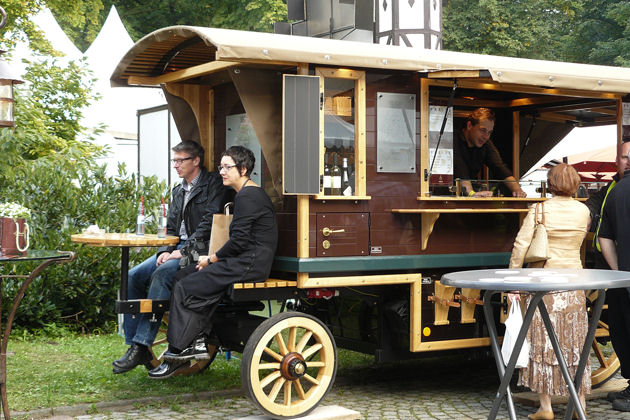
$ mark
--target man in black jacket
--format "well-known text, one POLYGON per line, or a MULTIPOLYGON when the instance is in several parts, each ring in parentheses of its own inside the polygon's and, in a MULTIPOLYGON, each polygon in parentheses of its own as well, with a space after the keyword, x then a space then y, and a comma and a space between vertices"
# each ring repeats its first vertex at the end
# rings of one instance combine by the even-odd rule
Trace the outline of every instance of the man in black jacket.
MULTIPOLYGON (((182 183, 174 188, 167 223, 167 234, 181 237, 178 246, 164 247, 160 248, 157 253, 129 271, 128 282, 128 299, 170 299, 174 276, 180 266, 192 263, 197 254, 207 253, 213 215, 222 211, 230 196, 230 192, 223 184, 221 176, 215 172, 209 172, 203 167, 204 153, 203 147, 194 141, 184 141, 172 148, 173 154, 172 162, 179 176, 183 179, 182 183)), ((124 319, 125 341, 129 348, 121 358, 113 362, 113 373, 124 373, 142 364, 149 368, 153 357, 150 349, 157 334, 161 320, 162 314, 125 314, 124 319)))
MULTIPOLYGON (((621 145, 617 158, 618 173, 617 178, 621 175, 622 179, 618 182, 613 181, 608 185, 600 202, 601 215, 596 226, 595 246, 602 254, 607 264, 603 267, 601 262, 597 263, 596 255, 596 268, 604 268, 609 267, 614 270, 630 270, 630 218, 627 210, 630 203, 630 141, 621 145)), ((608 289, 606 296, 608 322, 612 344, 620 363, 621 375, 630 382, 630 297, 628 289, 608 289)), ((630 385, 625 389, 618 392, 610 392, 607 396, 608 400, 612 402, 613 409, 630 413, 630 385)))

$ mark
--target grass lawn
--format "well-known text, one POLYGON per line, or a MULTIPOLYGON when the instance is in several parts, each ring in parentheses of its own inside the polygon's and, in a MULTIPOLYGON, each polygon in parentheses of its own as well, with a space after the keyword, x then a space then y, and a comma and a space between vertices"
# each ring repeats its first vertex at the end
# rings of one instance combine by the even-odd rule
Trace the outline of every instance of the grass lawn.
MULTIPOLYGON (((126 349, 123 339, 116 334, 92 335, 72 335, 67 333, 55 338, 20 338, 18 333, 9 343, 7 363, 7 387, 9 406, 12 411, 22 411, 104 401, 115 401, 154 396, 162 396, 229 389, 240 387, 240 354, 235 354, 236 358, 226 361, 223 355, 218 356, 205 372, 189 376, 180 376, 163 380, 149 380, 145 367, 139 367, 125 374, 113 375, 111 362, 122 355, 126 349)), ((339 371, 352 367, 371 366, 374 357, 348 351, 339 350, 339 371)))

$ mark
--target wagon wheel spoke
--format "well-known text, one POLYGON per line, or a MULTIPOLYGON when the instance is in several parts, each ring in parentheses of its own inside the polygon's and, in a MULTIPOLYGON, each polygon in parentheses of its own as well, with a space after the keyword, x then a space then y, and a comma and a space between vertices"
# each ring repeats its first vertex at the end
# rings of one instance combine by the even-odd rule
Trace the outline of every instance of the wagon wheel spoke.
POLYGON ((279 362, 283 361, 283 357, 274 351, 267 347, 266 346, 263 350, 264 352, 279 362))
POLYGON ((314 385, 319 385, 320 382, 319 381, 308 374, 305 374, 301 377, 303 378, 310 382, 314 385))
POLYGON ((281 377, 275 381, 273 386, 271 390, 268 395, 268 396, 271 401, 275 401, 279 393, 286 381, 287 380, 281 377))
POLYGON ((291 382, 287 381, 284 384, 284 402, 285 406, 290 406, 291 404, 291 388, 292 390, 291 382))
POLYGON ((326 363, 321 361, 311 361, 309 362, 308 363, 308 367, 311 368, 318 368, 325 367, 326 365, 326 363))
POLYGON ((295 350, 297 353, 301 353, 305 347, 308 341, 312 336, 313 335, 312 331, 307 331, 302 337, 296 347, 295 350))
POLYGON ((286 355, 288 352, 288 350, 281 333, 280 332, 275 335, 275 339, 279 349, 281 355, 286 355))
POLYGON ((306 360, 310 357, 312 356, 316 353, 322 348, 322 344, 321 343, 317 343, 306 350, 302 353, 303 358, 306 360))
POLYGON ((294 381, 293 380, 293 385, 300 399, 303 400, 305 399, 305 393, 303 388, 299 379, 298 379, 294 381))
POLYGON ((602 367, 608 367, 608 362, 602 350, 596 341, 594 341, 592 345, 593 350, 599 362, 602 367))
POLYGON ((261 363, 258 367, 259 370, 267 370, 272 369, 279 370, 280 368, 280 363, 261 363))
POLYGON ((281 372, 279 371, 275 371, 261 379, 260 384, 262 388, 266 387, 269 384, 275 380, 281 377, 281 372))
POLYGON ((290 352, 294 352, 295 351, 295 347, 297 332, 297 326, 296 328, 295 326, 290 328, 287 346, 290 352))

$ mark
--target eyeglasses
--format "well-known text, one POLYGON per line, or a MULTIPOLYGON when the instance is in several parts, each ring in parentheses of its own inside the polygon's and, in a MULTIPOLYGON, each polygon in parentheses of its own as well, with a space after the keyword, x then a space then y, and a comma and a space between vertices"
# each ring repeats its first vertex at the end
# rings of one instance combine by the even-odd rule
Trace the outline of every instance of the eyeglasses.
POLYGON ((238 166, 236 165, 219 165, 217 168, 219 172, 224 171, 228 171, 232 168, 238 166))
POLYGON ((192 157, 185 157, 187 158, 177 159, 173 159, 170 161, 174 164, 172 165, 181 165, 184 161, 189 160, 194 158, 192 157))

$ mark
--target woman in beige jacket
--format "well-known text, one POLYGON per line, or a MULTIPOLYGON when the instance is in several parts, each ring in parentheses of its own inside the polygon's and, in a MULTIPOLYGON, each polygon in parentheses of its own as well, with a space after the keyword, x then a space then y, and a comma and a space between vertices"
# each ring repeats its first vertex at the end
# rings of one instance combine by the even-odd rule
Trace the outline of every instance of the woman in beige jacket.
MULTIPOLYGON (((587 231, 589 211, 585 205, 571 198, 579 187, 580 179, 574 168, 565 164, 560 164, 548 171, 548 186, 554 197, 543 203, 544 224, 548 235, 550 256, 549 260, 529 264, 529 267, 558 268, 582 268, 580 248, 587 231)), ((539 394, 540 407, 537 412, 529 416, 530 419, 553 419, 554 415, 551 404, 551 395, 569 395, 540 314, 537 310, 527 335, 530 345, 529 362, 528 367, 521 370, 519 383, 539 394)), ((570 372, 574 377, 587 333, 588 323, 584 291, 570 291, 550 294, 543 297, 570 372)), ((515 241, 510 262, 510 268, 522 267, 525 255, 533 237, 535 222, 535 204, 525 218, 515 241)), ((584 394, 591 392, 590 361, 586 367, 579 393, 582 406, 585 407, 584 394)))

